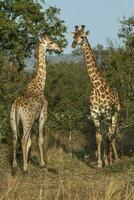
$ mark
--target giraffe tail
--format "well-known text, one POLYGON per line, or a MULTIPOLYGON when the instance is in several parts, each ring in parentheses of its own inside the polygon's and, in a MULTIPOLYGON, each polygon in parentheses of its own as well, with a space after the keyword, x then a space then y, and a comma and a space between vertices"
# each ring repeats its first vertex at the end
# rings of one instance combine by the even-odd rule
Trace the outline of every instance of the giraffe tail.
POLYGON ((16 174, 17 166, 17 162, 16 158, 17 154, 17 150, 18 134, 18 130, 19 118, 17 106, 16 101, 12 104, 10 114, 10 122, 12 133, 12 149, 13 147, 12 151, 13 149, 12 154, 13 152, 12 169, 11 174, 14 175, 16 174))
POLYGON ((11 107, 10 114, 10 122, 12 134, 12 139, 17 141, 18 137, 18 130, 19 118, 17 110, 16 100, 12 105, 11 107))

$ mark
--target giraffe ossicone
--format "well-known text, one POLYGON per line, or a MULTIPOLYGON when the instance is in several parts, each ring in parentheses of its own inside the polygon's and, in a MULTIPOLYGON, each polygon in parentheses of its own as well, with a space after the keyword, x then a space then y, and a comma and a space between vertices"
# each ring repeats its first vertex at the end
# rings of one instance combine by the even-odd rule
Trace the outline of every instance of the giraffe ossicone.
POLYGON ((15 101, 13 103, 11 107, 10 116, 10 122, 12 131, 13 143, 13 164, 12 162, 13 173, 15 173, 17 168, 17 162, 16 158, 17 150, 17 145, 19 134, 19 122, 23 123, 22 124, 23 130, 22 142, 23 160, 23 169, 25 173, 28 169, 28 156, 29 150, 31 146, 31 129, 36 119, 40 120, 39 121, 39 130, 38 141, 40 156, 40 162, 41 166, 45 165, 44 159, 43 146, 43 137, 44 127, 47 117, 47 110, 48 104, 46 99, 44 95, 44 91, 46 78, 46 64, 45 60, 44 55, 47 49, 57 51, 62 51, 58 44, 53 41, 47 34, 43 34, 43 35, 39 37, 39 40, 37 46, 37 57, 36 55, 37 61, 36 72, 34 77, 29 83, 24 96, 17 97, 15 101))
POLYGON ((103 163, 105 164, 113 162, 112 161, 113 155, 116 160, 118 160, 118 156, 115 143, 115 135, 118 117, 118 115, 120 111, 120 105, 118 93, 111 89, 109 85, 105 80, 96 64, 96 61, 92 50, 87 38, 89 31, 85 31, 85 25, 80 26, 82 27, 75 26, 75 30, 73 33, 73 37, 74 39, 72 43, 72 47, 74 48, 79 45, 82 45, 83 50, 87 68, 88 75, 91 83, 90 107, 91 111, 91 116, 95 124, 96 130, 96 134, 97 154, 97 158, 98 168, 102 167, 103 163), (105 134, 101 132, 101 118, 103 115, 104 119, 104 120, 108 120, 108 130, 107 139, 105 143, 105 148, 104 155, 105 159, 102 159, 101 148, 102 141, 105 137, 105 134))

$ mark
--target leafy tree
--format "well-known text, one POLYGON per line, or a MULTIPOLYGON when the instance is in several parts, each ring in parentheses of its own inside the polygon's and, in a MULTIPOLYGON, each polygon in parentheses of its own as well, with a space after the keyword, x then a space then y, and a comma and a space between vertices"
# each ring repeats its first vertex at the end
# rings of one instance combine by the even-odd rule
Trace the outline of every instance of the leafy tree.
POLYGON ((118 36, 120 37, 125 45, 126 49, 130 51, 128 52, 134 53, 134 16, 131 17, 127 19, 124 17, 122 18, 124 19, 120 21, 121 24, 121 28, 120 28, 118 36))
POLYGON ((126 19, 125 17, 120 21, 121 25, 121 27, 118 34, 124 45, 123 51, 124 50, 120 56, 122 56, 122 64, 120 67, 120 74, 122 75, 122 79, 124 90, 124 100, 123 102, 126 110, 125 115, 125 120, 127 126, 133 126, 134 124, 134 75, 133 71, 134 65, 134 27, 134 16, 133 16, 126 19))
POLYGON ((88 79, 86 66, 80 63, 80 64, 76 63, 72 63, 62 62, 64 63, 50 64, 48 67, 47 83, 46 86, 45 94, 48 100, 49 104, 48 126, 51 128, 61 130, 81 130, 86 131, 89 123, 88 121, 89 109, 88 92, 89 94, 89 83, 88 79))
POLYGON ((112 43, 110 45, 108 49, 107 66, 109 66, 105 69, 105 73, 106 77, 112 86, 113 86, 119 91, 122 107, 121 115, 123 126, 133 126, 134 124, 134 75, 133 71, 134 63, 133 56, 134 58, 134 17, 127 18, 129 19, 124 18, 120 21, 121 25, 118 36, 122 41, 122 46, 118 47, 114 47, 112 43))
POLYGON ((60 13, 60 9, 54 7, 50 7, 44 10, 40 1, 26 0, 5 0, 0 2, 0 33, 1 31, 0 38, 0 56, 1 62, 6 58, 10 61, 15 62, 19 70, 22 70, 24 67, 24 59, 29 56, 30 56, 33 51, 38 36, 42 31, 46 30, 57 40, 62 47, 65 47, 67 43, 64 34, 66 31, 66 27, 63 20, 59 18, 60 13))
POLYGON ((9 117, 11 105, 16 97, 19 95, 22 95, 24 92, 24 87, 25 89, 28 81, 28 77, 25 71, 24 73, 23 71, 18 74, 17 72, 12 73, 12 68, 11 68, 7 66, 7 68, 4 68, 0 74, 0 114, 0 139, 2 135, 3 136, 7 137, 11 136, 11 132, 10 128, 9 117))

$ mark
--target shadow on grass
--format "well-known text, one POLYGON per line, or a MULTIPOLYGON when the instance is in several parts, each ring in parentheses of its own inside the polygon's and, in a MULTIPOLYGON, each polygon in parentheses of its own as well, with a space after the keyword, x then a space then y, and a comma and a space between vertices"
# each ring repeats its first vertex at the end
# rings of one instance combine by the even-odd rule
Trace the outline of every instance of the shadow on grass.
MULTIPOLYGON (((84 133, 85 132, 76 131, 72 131, 72 139, 73 140, 69 141, 69 132, 64 133, 63 131, 59 131, 58 134, 55 132, 49 134, 47 148, 46 150, 53 147, 53 146, 57 146, 57 148, 62 148, 65 153, 71 153, 72 155, 73 156, 89 165, 89 167, 95 168, 94 167, 92 163, 95 161, 95 158, 96 143, 95 138, 95 131, 94 126, 91 126, 89 130, 84 133)), ((132 157, 134 154, 134 128, 127 128, 123 130, 122 130, 120 134, 117 135, 117 140, 119 155, 121 157, 127 156, 132 157)), ((121 171, 125 171, 127 168, 131 167, 132 163, 134 166, 134 162, 132 159, 129 163, 129 160, 125 159, 124 161, 120 161, 110 166, 105 168, 106 173, 117 173, 121 171)), ((5 138, 1 140, 1 143, 4 144, 8 145, 7 148, 9 148, 9 153, 10 151, 8 158, 10 165, 12 165, 12 143, 11 138, 7 139, 5 138)), ((17 157, 18 167, 22 170, 23 160, 21 147, 21 143, 19 146, 18 144, 17 157)), ((39 157, 30 153, 29 160, 34 166, 39 166, 39 157)), ((48 166, 48 170, 52 173, 57 173, 56 169, 50 168, 48 166)))
POLYGON ((65 153, 69 153, 71 154, 79 160, 85 161, 85 159, 86 157, 90 159, 91 161, 95 160, 95 152, 96 146, 95 133, 94 126, 93 126, 89 128, 91 129, 85 132, 82 132, 78 130, 74 131, 71 131, 71 133, 67 132, 62 131, 64 130, 53 132, 48 133, 49 137, 48 138, 47 149, 49 149, 55 146, 58 148, 62 148, 62 149, 65 153), (71 135, 71 139, 69 139, 70 137, 70 133, 71 135))

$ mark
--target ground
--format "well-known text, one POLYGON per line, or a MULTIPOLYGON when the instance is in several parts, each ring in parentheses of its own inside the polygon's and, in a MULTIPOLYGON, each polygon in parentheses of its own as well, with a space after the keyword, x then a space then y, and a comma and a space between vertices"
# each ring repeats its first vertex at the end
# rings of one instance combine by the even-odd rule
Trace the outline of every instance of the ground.
MULTIPOLYGON (((14 176, 11 175, 10 152, 9 144, 0 143, 0 200, 67 200, 134 200, 134 158, 132 155, 131 157, 121 156, 119 162, 115 163, 108 167, 97 170, 96 166, 96 162, 92 160, 90 162, 90 158, 80 159, 77 155, 73 153, 72 148, 69 152, 65 151, 65 145, 58 143, 50 142, 48 146, 47 153, 47 163, 46 168, 41 168, 38 163, 38 156, 37 145, 35 141, 33 147, 31 151, 29 163, 29 170, 27 174, 23 174, 22 169, 22 154, 18 158, 19 162, 19 166, 16 175, 14 176)), ((83 148, 83 143, 76 141, 77 145, 74 145, 76 149, 83 148)))

